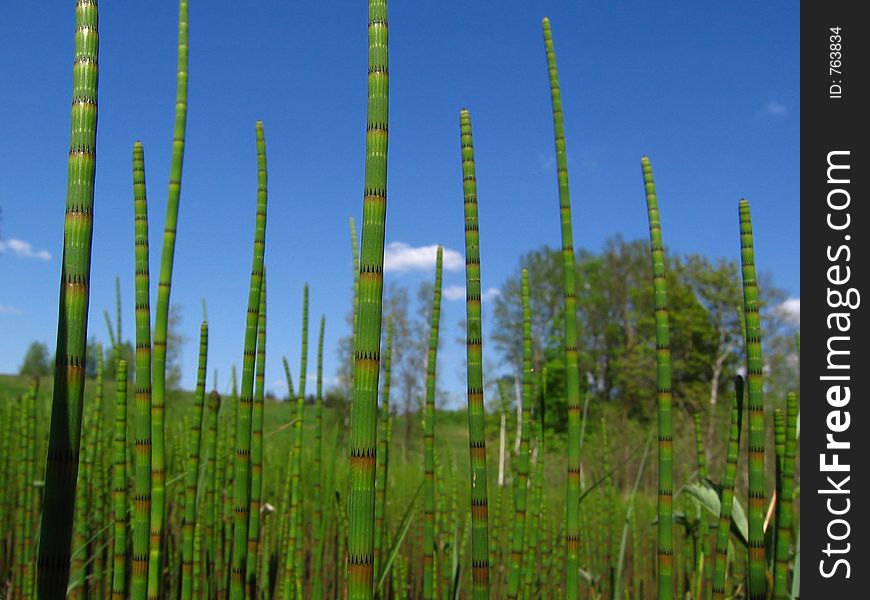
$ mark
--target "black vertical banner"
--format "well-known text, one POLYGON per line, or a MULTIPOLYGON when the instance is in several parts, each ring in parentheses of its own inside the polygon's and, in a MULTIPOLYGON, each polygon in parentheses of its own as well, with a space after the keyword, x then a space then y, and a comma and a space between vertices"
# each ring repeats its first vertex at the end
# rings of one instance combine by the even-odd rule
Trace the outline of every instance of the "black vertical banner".
POLYGON ((870 532, 866 526, 870 480, 870 414, 868 410, 870 367, 865 349, 870 343, 866 313, 870 306, 870 290, 867 285, 870 262, 867 245, 870 228, 867 205, 870 200, 870 163, 868 159, 870 106, 866 83, 870 76, 870 28, 858 12, 863 4, 831 0, 801 3, 801 292, 802 314, 800 473, 800 578, 802 597, 809 599, 870 598, 870 532))

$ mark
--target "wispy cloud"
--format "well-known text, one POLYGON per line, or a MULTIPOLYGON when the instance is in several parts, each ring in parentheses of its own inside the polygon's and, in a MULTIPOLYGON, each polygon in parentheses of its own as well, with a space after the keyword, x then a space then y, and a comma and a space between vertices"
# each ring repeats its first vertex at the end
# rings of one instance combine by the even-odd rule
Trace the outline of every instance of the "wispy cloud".
POLYGON ((783 118, 789 116, 789 111, 785 105, 775 100, 771 100, 765 105, 761 111, 763 115, 773 117, 783 118))
MULTIPOLYGON (((415 247, 403 242, 391 242, 385 247, 384 266, 384 271, 403 272, 418 270, 429 270, 434 269, 436 261, 437 245, 415 247)), ((454 250, 443 248, 443 269, 447 271, 455 271, 461 269, 464 265, 463 256, 454 250)))
MULTIPOLYGON (((466 289, 464 286, 456 285, 452 285, 443 288, 442 293, 443 298, 449 301, 464 300, 466 297, 466 289)), ((500 291, 498 288, 490 287, 482 293, 482 301, 487 302, 493 299, 499 295, 500 291)))
POLYGON ((799 325, 800 323, 800 298, 789 298, 781 303, 775 310, 786 320, 792 323, 799 325))
POLYGON ((47 261, 52 258, 50 253, 46 250, 34 250, 31 243, 21 240, 12 238, 7 240, 0 240, 0 253, 9 253, 22 258, 32 258, 47 261))
POLYGON ((3 305, 0 305, 0 314, 18 314, 22 313, 22 310, 17 308, 3 305))

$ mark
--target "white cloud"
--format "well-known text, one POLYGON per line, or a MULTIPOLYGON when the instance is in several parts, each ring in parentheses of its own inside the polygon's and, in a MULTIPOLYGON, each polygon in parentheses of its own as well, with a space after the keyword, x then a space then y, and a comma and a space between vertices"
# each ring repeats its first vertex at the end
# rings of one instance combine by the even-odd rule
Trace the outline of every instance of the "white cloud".
POLYGON ((789 112, 785 105, 775 100, 771 100, 766 104, 762 110, 762 113, 767 116, 778 117, 787 117, 789 114, 789 112))
POLYGON ((0 314, 18 314, 22 313, 22 310, 17 308, 3 305, 0 305, 0 314))
MULTIPOLYGON (((437 245, 413 247, 403 242, 391 242, 385 247, 384 266, 384 271, 403 272, 415 270, 430 270, 435 268, 437 250, 437 245)), ((443 248, 443 269, 447 271, 455 271, 461 269, 464 265, 463 256, 454 250, 443 248)))
POLYGON ((776 309, 776 310, 783 318, 792 323, 800 325, 800 298, 789 298, 781 303, 776 309))
POLYGON ((9 252, 16 256, 24 258, 33 258, 47 261, 52 258, 50 253, 45 250, 41 250, 35 251, 30 243, 22 240, 12 238, 8 240, 0 240, 0 253, 4 253, 9 252))
MULTIPOLYGON (((442 293, 443 298, 449 301, 461 300, 465 300, 466 296, 466 290, 464 286, 456 285, 453 285, 443 288, 442 293)), ((498 288, 490 287, 482 293, 482 301, 487 302, 493 299, 499 295, 500 291, 498 288)))

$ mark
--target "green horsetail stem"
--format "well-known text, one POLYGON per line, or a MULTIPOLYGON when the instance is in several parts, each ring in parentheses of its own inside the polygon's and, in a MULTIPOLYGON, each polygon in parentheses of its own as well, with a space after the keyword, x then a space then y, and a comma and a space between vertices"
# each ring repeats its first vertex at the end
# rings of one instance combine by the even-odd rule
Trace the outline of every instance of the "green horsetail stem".
POLYGON ((262 120, 256 122, 256 140, 258 173, 257 204, 251 275, 246 319, 241 390, 236 412, 237 416, 235 443, 235 470, 233 486, 233 507, 234 511, 233 528, 232 566, 230 600, 240 600, 244 599, 247 562, 247 541, 250 494, 250 461, 255 360, 259 313, 260 293, 264 276, 264 259, 267 207, 267 168, 266 145, 262 120))
POLYGON ((158 598, 162 572, 162 552, 164 521, 166 517, 165 476, 166 471, 165 452, 165 383, 168 319, 179 206, 187 113, 188 75, 188 1, 179 0, 176 107, 168 194, 154 326, 152 390, 152 458, 151 463, 152 495, 150 525, 151 529, 147 597, 158 598))
POLYGON ((314 598, 322 598, 323 590, 322 572, 324 520, 323 516, 322 497, 323 470, 322 463, 322 431, 323 409, 322 382, 323 348, 325 324, 325 316, 321 316, 318 339, 316 385, 314 460, 314 479, 313 492, 314 520, 313 524, 314 532, 313 582, 313 589, 312 594, 314 598))
POLYGON ((52 404, 38 555, 38 596, 48 600, 66 597, 70 566, 70 543, 73 525, 75 489, 78 471, 85 375, 92 235, 97 116, 98 58, 98 9, 96 0, 77 0, 70 140, 63 255, 60 282, 58 327, 52 404))
POLYGON ((359 291, 360 274, 359 271, 359 248, 354 217, 349 217, 349 226, 352 249, 353 269, 353 311, 352 315, 353 320, 352 324, 354 333, 356 331, 357 317, 358 315, 357 306, 359 291))
POLYGON ((472 557, 472 597, 477 600, 489 597, 490 582, 489 561, 487 473, 485 435, 485 416, 482 365, 481 280, 479 244, 478 207, 471 116, 467 108, 460 111, 460 126, 464 207, 466 266, 466 301, 467 391, 471 477, 472 557))
POLYGON ((435 600, 434 560, 435 556, 435 465, 434 430, 437 350, 439 334, 443 253, 443 249, 439 244, 436 254, 435 279, 427 360, 426 389, 424 428, 424 534, 423 561, 423 600, 435 600))
POLYGON ((67 597, 75 599, 86 597, 87 565, 90 561, 90 540, 91 498, 89 494, 95 456, 98 416, 97 410, 102 403, 102 373, 103 369, 102 346, 97 344, 97 361, 96 398, 93 405, 88 410, 85 426, 86 430, 85 438, 86 446, 75 492, 75 524, 72 541, 73 553, 71 559, 71 573, 67 597))
POLYGON ((795 392, 789 392, 787 396, 785 436, 785 440, 781 476, 781 491, 777 524, 776 549, 775 547, 776 559, 774 570, 774 600, 784 600, 790 597, 788 583, 788 563, 791 550, 792 534, 792 528, 794 524, 794 502, 795 468, 797 444, 797 432, 798 400, 795 392))
POLYGON ((263 427, 265 384, 266 334, 266 277, 264 272, 259 302, 255 388, 252 417, 251 476, 250 502, 248 532, 248 550, 246 568, 247 572, 246 583, 246 597, 253 598, 258 588, 257 575, 257 563, 260 541, 260 514, 263 490, 263 427))
POLYGON ((193 591, 194 537, 194 528, 196 519, 199 476, 200 446, 204 411, 205 391, 207 368, 208 326, 206 322, 201 322, 198 362, 197 379, 194 402, 194 410, 185 481, 184 510, 182 537, 182 569, 181 596, 182 600, 191 600, 193 591))
POLYGON ((113 503, 114 525, 114 563, 112 575, 112 600, 124 600, 126 596, 127 525, 128 527, 126 454, 127 442, 127 370, 126 361, 119 359, 116 368, 116 388, 115 423, 113 449, 113 503))
POLYGON ((520 449, 514 484, 514 509, 515 515, 511 545, 511 555, 507 594, 507 598, 518 598, 520 590, 521 567, 523 563, 524 529, 527 513, 530 445, 529 444, 533 380, 531 330, 531 311, 530 307, 528 269, 522 269, 521 293, 523 322, 523 387, 520 449))
POLYGON ((26 565, 23 560, 23 549, 25 510, 24 501, 27 474, 25 462, 19 459, 26 453, 26 398, 19 397, 15 407, 15 414, 17 426, 15 430, 16 451, 14 455, 16 459, 14 463, 16 475, 15 494, 14 529, 13 534, 14 542, 13 551, 14 555, 13 562, 13 597, 17 598, 23 596, 23 591, 26 565))
MULTIPOLYGON (((205 563, 208 573, 217 572, 217 564, 219 560, 217 553, 220 535, 215 496, 217 473, 216 465, 217 443, 217 430, 219 422, 220 397, 215 389, 209 395, 208 407, 209 421, 207 441, 207 461, 205 503, 205 540, 206 550, 205 563), (218 528, 217 537, 214 531, 218 528)), ((209 591, 208 597, 216 596, 214 586, 209 591)))
POLYGON ((767 593, 764 538, 765 500, 765 475, 764 471, 765 435, 763 404, 763 364, 758 292, 754 254, 750 208, 747 200, 741 200, 739 204, 744 311, 746 326, 746 355, 749 425, 748 440, 749 448, 749 575, 748 596, 749 600, 763 600, 767 593))
POLYGON ((134 509, 132 535, 132 567, 130 592, 132 600, 142 600, 146 597, 149 547, 151 492, 151 394, 152 388, 150 295, 147 195, 144 165, 144 150, 141 142, 136 141, 133 148, 133 185, 135 232, 135 321, 136 325, 135 378, 134 384, 135 398, 135 416, 134 509))
POLYGON ((568 473, 566 515, 566 597, 575 598, 579 595, 579 554, 580 538, 581 412, 577 341, 576 294, 575 263, 571 217, 571 210, 562 104, 558 73, 549 20, 545 18, 542 23, 548 66, 553 117, 561 223, 564 294, 564 337, 566 368, 566 399, 568 411, 568 473))
POLYGON ((305 548, 303 532, 302 465, 305 398, 306 372, 307 374, 309 289, 306 283, 303 290, 303 311, 301 343, 302 347, 300 363, 299 384, 297 399, 297 412, 294 427, 294 444, 291 498, 291 512, 293 520, 290 536, 290 546, 292 550, 295 598, 303 598, 304 552, 305 548))
POLYGON ((353 396, 351 408, 349 448, 350 452, 349 523, 347 552, 348 600, 366 600, 373 597, 375 473, 377 434, 377 399, 379 374, 382 309, 384 244, 386 205, 388 122, 388 33, 386 0, 369 0, 368 31, 369 52, 365 174, 358 296, 355 311, 357 315, 354 336, 353 396))
POLYGON ((655 307, 657 382, 658 425, 658 545, 657 553, 658 599, 663 600, 673 599, 674 554, 673 537, 673 441, 670 345, 668 314, 668 296, 665 272, 665 261, 656 191, 650 161, 645 155, 641 160, 648 213, 655 307))
POLYGON ((735 381, 735 394, 731 412, 731 420, 727 453, 727 459, 722 484, 719 521, 717 536, 716 556, 712 590, 714 600, 723 600, 725 596, 725 587, 728 558, 728 545, 730 534, 735 483, 738 463, 742 422, 744 382, 742 377, 738 375, 735 381))
POLYGON ((34 498, 35 492, 37 439, 36 418, 39 383, 38 377, 33 377, 26 400, 26 443, 27 451, 24 462, 26 472, 24 500, 24 532, 23 547, 24 579, 23 586, 25 598, 33 598, 34 575, 33 552, 33 542, 34 498))
POLYGON ((391 369, 393 322, 392 314, 387 316, 387 331, 386 344, 383 359, 384 366, 382 398, 380 413, 380 428, 384 435, 378 437, 378 446, 376 474, 376 498, 374 532, 375 538, 374 561, 374 573, 376 578, 380 578, 383 557, 386 528, 384 523, 386 510, 389 460, 389 424, 390 418, 389 397, 390 391, 391 369))

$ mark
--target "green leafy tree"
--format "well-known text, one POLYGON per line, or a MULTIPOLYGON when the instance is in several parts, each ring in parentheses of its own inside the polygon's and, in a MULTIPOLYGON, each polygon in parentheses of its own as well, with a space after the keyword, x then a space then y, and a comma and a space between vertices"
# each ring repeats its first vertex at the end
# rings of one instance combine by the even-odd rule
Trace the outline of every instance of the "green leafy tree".
POLYGON ((50 374, 52 370, 51 359, 48 348, 44 343, 35 341, 30 344, 27 350, 19 370, 20 375, 32 376, 45 376, 50 374))

